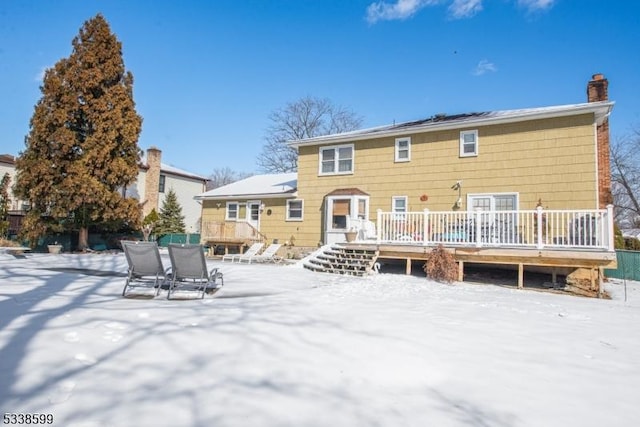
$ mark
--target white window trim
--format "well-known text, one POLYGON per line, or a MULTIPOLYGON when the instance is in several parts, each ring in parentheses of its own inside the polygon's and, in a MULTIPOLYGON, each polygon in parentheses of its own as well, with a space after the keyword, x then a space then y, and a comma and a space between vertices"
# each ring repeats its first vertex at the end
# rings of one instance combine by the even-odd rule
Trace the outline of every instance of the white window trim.
POLYGON ((460 131, 459 150, 459 157, 474 157, 478 156, 479 151, 479 147, 478 130, 472 130, 468 131, 460 131), (475 148, 474 152, 470 153, 464 153, 464 136, 468 134, 473 134, 475 142, 475 148))
POLYGON ((396 138, 395 141, 395 162, 409 162, 411 159, 411 137, 403 137, 401 138, 396 138), (400 158, 399 154, 400 152, 400 148, 399 146, 401 142, 405 142, 406 140, 407 144, 406 150, 407 152, 407 158, 400 158))
POLYGON ((406 213, 409 211, 408 200, 408 196, 392 196, 392 204, 391 208, 393 213, 406 213), (405 210, 404 212, 400 212, 396 211, 396 201, 398 201, 399 200, 404 200, 405 204, 405 210))
POLYGON ((239 215, 239 206, 240 206, 238 202, 228 202, 226 203, 225 212, 225 220, 228 221, 238 221, 239 215), (230 210, 229 209, 230 205, 235 205, 236 209, 235 210, 236 214, 236 218, 231 218, 229 215, 230 210))
POLYGON ((355 169, 355 153, 354 144, 344 144, 346 145, 327 146, 319 148, 318 165, 318 176, 347 175, 353 174, 355 169), (350 148, 352 153, 351 160, 351 170, 342 172, 339 171, 339 164, 338 151, 342 148, 350 148), (335 150, 334 165, 334 172, 322 172, 322 152, 326 150, 335 150))
POLYGON ((511 196, 515 197, 515 210, 520 210, 519 205, 520 205, 519 194, 518 192, 504 192, 500 193, 477 193, 467 194, 467 203, 468 211, 473 211, 472 204, 473 206, 473 199, 478 198, 491 198, 490 210, 495 212, 495 198, 502 196, 511 196))
POLYGON ((406 215, 409 211, 408 200, 408 196, 392 196, 391 210, 394 215, 393 214, 394 219, 399 220, 404 220, 406 219, 406 215), (399 200, 404 200, 405 209, 403 212, 397 211, 396 210, 396 201, 398 201, 399 200))
POLYGON ((286 201, 286 221, 303 221, 304 217, 304 200, 302 199, 292 199, 286 201), (298 202, 302 203, 300 208, 301 214, 300 218, 294 218, 290 217, 290 206, 291 202, 298 202))

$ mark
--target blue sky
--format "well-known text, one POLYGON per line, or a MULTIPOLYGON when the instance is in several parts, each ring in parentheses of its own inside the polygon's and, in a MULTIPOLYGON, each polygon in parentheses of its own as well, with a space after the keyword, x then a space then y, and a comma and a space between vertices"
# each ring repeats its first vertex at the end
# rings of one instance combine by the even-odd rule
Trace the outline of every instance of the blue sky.
POLYGON ((269 113, 306 95, 325 97, 362 115, 364 128, 424 118, 440 113, 458 113, 569 104, 586 102, 586 85, 593 73, 603 73, 609 80, 609 95, 616 103, 611 119, 612 138, 622 138, 640 125, 640 2, 623 0, 309 0, 217 0, 213 1, 119 0, 1 0, 0 11, 0 153, 18 154, 23 148, 33 108, 40 97, 39 85, 43 70, 71 53, 71 41, 85 21, 101 12, 122 44, 125 64, 135 77, 134 98, 144 121, 139 147, 158 146, 163 152, 163 162, 205 176, 224 166, 242 172, 259 172, 255 160, 264 143, 269 113))

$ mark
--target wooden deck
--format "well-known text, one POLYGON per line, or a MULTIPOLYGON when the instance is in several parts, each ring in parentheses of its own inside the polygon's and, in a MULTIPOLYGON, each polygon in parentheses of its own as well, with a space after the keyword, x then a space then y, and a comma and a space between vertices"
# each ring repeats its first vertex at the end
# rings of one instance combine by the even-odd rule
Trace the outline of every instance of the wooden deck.
MULTIPOLYGON (((458 265, 458 280, 463 281, 465 263, 515 266, 518 271, 518 278, 517 287, 524 288, 524 267, 548 270, 555 282, 557 274, 577 269, 587 269, 593 272, 593 287, 600 289, 600 284, 594 282, 601 280, 604 268, 616 268, 617 260, 615 251, 599 249, 538 249, 518 247, 481 247, 456 245, 447 247, 443 245, 454 257, 458 265)), ((406 273, 411 274, 414 262, 425 262, 436 245, 412 244, 398 244, 367 242, 341 243, 347 248, 359 248, 378 252, 378 259, 404 260, 406 264, 406 273)))

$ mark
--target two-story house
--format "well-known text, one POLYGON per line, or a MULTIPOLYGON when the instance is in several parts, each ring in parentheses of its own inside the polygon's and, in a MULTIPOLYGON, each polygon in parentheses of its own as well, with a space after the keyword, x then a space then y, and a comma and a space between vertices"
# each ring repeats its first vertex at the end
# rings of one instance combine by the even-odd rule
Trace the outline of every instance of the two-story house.
MULTIPOLYGON (((386 250, 389 256, 423 259, 429 248, 441 242, 462 249, 470 247, 479 254, 480 248, 495 250, 507 246, 523 249, 590 249, 602 251, 594 262, 611 263, 612 221, 606 209, 611 202, 608 122, 614 103, 608 100, 608 81, 598 73, 587 84, 587 103, 460 114, 439 114, 420 120, 289 142, 299 152, 296 191, 287 195, 286 203, 278 200, 279 209, 272 209, 267 199, 256 217, 260 233, 282 241, 295 240, 295 245, 312 247, 346 241, 349 229, 371 225, 368 235, 379 255, 386 250), (280 216, 261 223, 261 214, 270 210, 280 216), (391 249, 382 247, 382 243, 403 245, 391 249), (289 206, 300 208, 293 217, 289 206)), ((513 258, 494 257, 492 262, 528 264, 533 254, 512 252, 513 258)), ((557 260, 550 253, 542 265, 579 265, 557 260)), ((203 217, 217 207, 204 200, 203 217)), ((235 195, 219 193, 218 201, 233 201, 235 195)), ((573 259, 592 256, 577 254, 573 259)))
POLYGON ((154 209, 159 213, 168 192, 173 188, 185 218, 186 233, 200 233, 202 207, 199 201, 194 198, 206 190, 207 178, 199 175, 188 172, 166 164, 162 163, 161 158, 162 154, 161 150, 155 147, 148 148, 141 164, 137 180, 126 189, 126 196, 138 199, 142 206, 144 217, 154 209))

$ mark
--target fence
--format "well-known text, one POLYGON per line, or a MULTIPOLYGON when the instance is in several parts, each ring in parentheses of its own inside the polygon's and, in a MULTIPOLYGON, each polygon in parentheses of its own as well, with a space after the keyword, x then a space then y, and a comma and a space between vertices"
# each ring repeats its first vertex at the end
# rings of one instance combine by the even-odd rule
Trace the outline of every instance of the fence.
POLYGON ((620 250, 616 250, 617 260, 617 269, 605 269, 605 277, 633 280, 640 280, 640 252, 636 251, 620 250))
POLYGON ((164 235, 158 239, 158 246, 165 247, 172 243, 183 244, 200 244, 200 233, 183 234, 185 233, 174 233, 170 234, 164 235))

